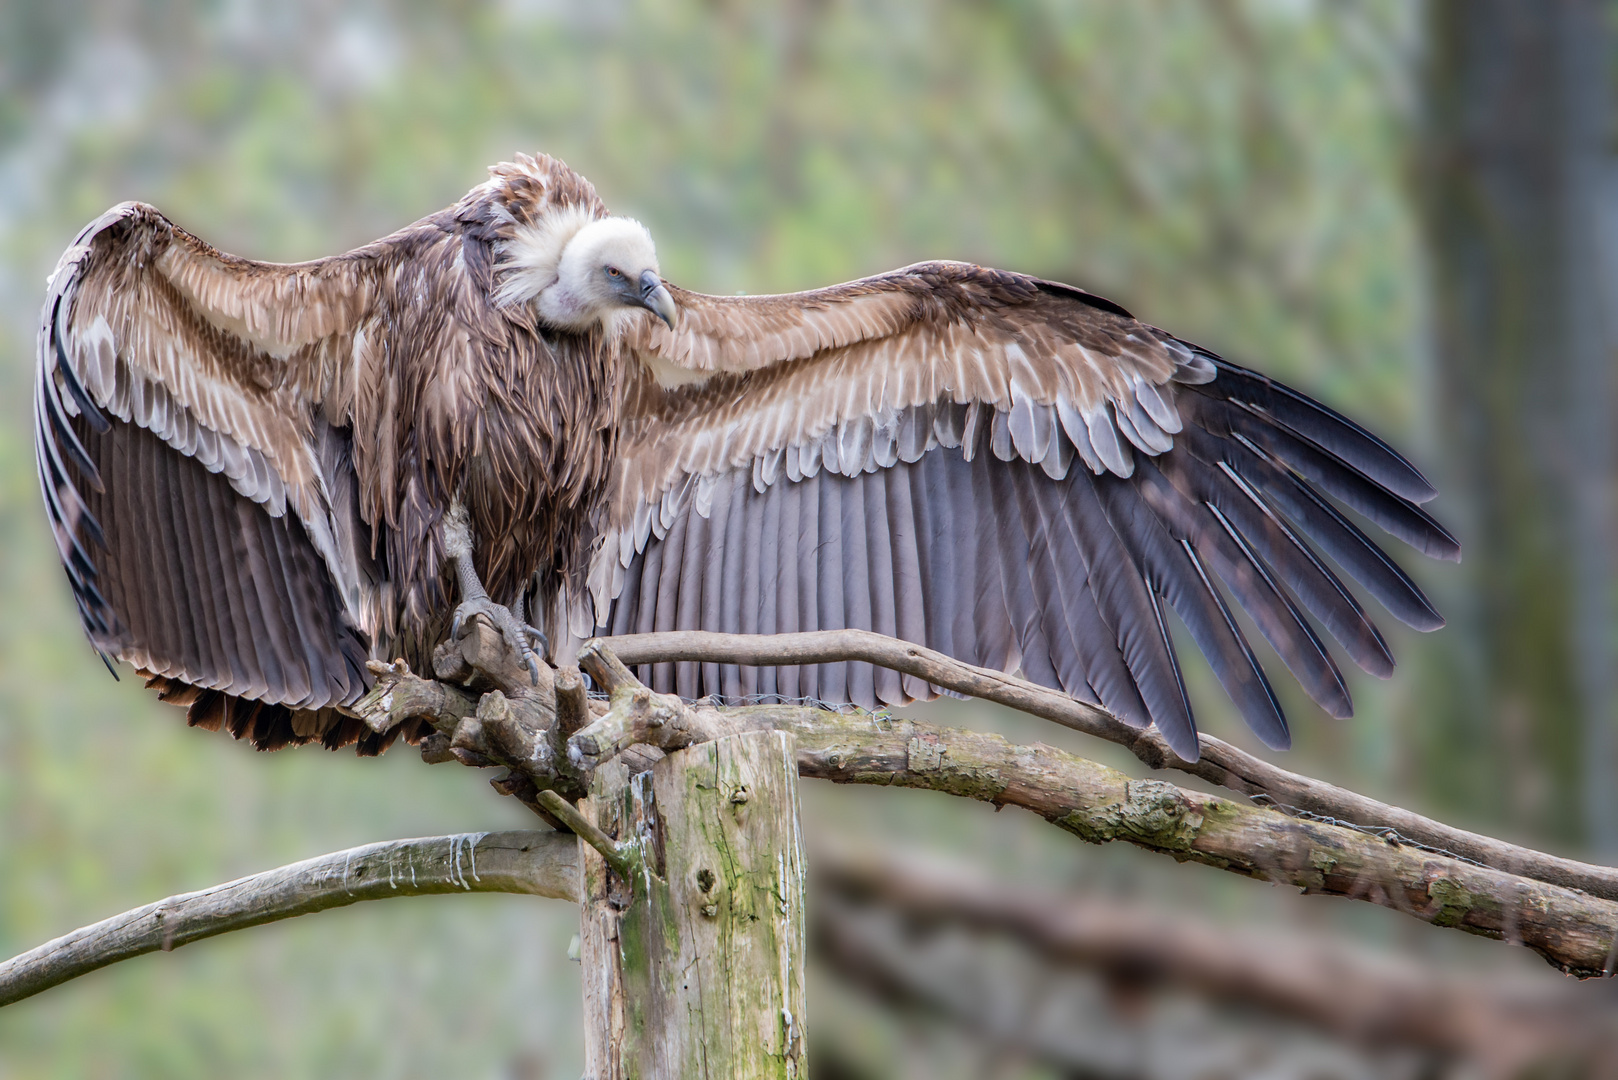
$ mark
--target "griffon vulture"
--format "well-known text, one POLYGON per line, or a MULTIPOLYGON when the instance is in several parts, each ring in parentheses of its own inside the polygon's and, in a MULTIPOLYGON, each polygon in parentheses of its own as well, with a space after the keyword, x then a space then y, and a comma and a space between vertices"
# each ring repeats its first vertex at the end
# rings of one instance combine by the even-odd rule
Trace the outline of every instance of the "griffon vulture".
MULTIPOLYGON (((557 159, 519 156, 451 207, 348 254, 285 266, 220 253, 145 204, 123 203, 85 227, 52 274, 37 344, 36 448, 44 501, 87 635, 101 654, 133 665, 199 726, 225 729, 266 749, 315 740, 375 753, 388 743, 344 711, 367 689, 369 657, 430 666, 430 648, 469 615, 483 613, 526 658, 548 638, 560 658, 590 634, 690 628, 753 633, 864 627, 1048 685, 1161 731, 1181 756, 1196 757, 1195 728, 1169 629, 1173 607, 1253 731, 1274 748, 1289 741, 1282 709, 1229 604, 1239 604, 1314 700, 1335 717, 1351 714, 1350 693, 1317 623, 1367 672, 1390 675, 1394 658, 1341 573, 1408 625, 1430 631, 1443 621, 1411 579, 1343 511, 1346 507, 1427 555, 1457 559, 1458 543, 1421 507, 1436 491, 1410 463, 1366 430, 1301 394, 1134 318, 1118 305, 1069 285, 963 263, 928 262, 829 288, 783 296, 709 297, 663 282, 647 229, 608 212, 589 183, 557 159)), ((682 662, 643 671, 658 689, 697 695, 806 697, 876 706, 932 696, 927 683, 860 664, 764 670, 682 662)))

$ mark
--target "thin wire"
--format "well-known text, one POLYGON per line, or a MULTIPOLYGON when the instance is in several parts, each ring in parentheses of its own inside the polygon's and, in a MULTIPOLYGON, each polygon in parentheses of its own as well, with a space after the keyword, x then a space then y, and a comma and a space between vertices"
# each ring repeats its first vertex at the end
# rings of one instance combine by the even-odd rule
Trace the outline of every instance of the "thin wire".
POLYGON ((1315 822, 1343 827, 1360 833, 1378 837, 1388 842, 1484 868, 1489 866, 1480 861, 1446 849, 1422 843, 1406 836, 1391 826, 1379 825, 1366 825, 1308 811, 1300 808, 1280 803, 1268 794, 1261 793, 1250 796, 1251 801, 1280 811, 1294 817, 1315 822))

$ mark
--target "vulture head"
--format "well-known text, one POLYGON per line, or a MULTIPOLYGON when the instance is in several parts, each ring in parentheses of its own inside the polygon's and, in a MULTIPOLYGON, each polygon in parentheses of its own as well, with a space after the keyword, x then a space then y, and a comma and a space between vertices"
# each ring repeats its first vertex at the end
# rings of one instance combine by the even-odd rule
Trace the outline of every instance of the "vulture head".
MULTIPOLYGON (((585 330, 600 325, 611 334, 624 314, 639 309, 649 310, 673 329, 677 315, 676 306, 660 275, 654 244, 648 229, 629 218, 608 217, 591 220, 550 244, 551 250, 531 252, 555 267, 540 288, 531 294, 541 320, 560 330, 585 330)), ((537 284, 531 275, 524 275, 530 283, 537 284)))

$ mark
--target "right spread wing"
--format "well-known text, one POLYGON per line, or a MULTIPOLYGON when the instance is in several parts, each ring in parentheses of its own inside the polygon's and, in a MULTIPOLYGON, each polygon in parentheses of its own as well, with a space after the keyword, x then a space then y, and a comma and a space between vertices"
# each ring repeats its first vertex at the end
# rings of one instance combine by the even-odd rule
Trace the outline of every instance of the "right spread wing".
POLYGON ((236 258, 214 250, 145 205, 127 202, 89 224, 64 255, 51 279, 38 340, 36 447, 42 490, 58 547, 87 633, 97 649, 163 681, 168 699, 190 704, 192 723, 226 726, 264 746, 322 738, 351 742, 357 732, 330 711, 363 693, 367 644, 375 622, 375 574, 360 529, 348 426, 387 241, 334 259, 284 266, 236 258))
MULTIPOLYGON (((1324 552, 1400 619, 1423 630, 1443 624, 1414 582, 1337 508, 1335 498, 1431 556, 1458 558, 1456 541, 1418 505, 1437 494, 1413 466, 1357 425, 1301 395, 1138 321, 1111 302, 1061 284, 962 263, 927 263, 816 292, 760 298, 709 297, 671 289, 681 314, 673 330, 644 317, 628 340, 643 366, 629 393, 613 493, 589 579, 598 625, 609 634, 686 629, 755 633, 857 627, 917 642, 973 663, 1014 672, 1105 706, 1134 724, 1156 723, 1180 755, 1195 758, 1198 744, 1166 613, 1176 611, 1251 728, 1274 747, 1289 740, 1279 702, 1226 597, 1234 598, 1320 706, 1340 717, 1352 711, 1345 679, 1308 617, 1313 615, 1363 669, 1386 676, 1394 662, 1374 623, 1316 550, 1324 552)), ((856 664, 776 670, 679 663, 647 671, 655 688, 738 699, 774 695, 894 705, 931 694, 924 682, 856 664)))

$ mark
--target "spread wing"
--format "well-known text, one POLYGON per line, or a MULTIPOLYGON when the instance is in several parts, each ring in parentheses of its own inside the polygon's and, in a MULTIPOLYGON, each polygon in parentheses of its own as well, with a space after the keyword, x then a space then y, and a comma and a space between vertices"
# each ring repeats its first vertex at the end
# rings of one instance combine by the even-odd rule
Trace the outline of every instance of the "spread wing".
MULTIPOLYGON (((1334 716, 1352 712, 1344 678, 1314 625, 1317 621, 1364 670, 1386 677, 1394 664, 1384 640, 1332 563, 1407 624, 1430 631, 1443 621, 1413 582, 1341 509, 1347 507, 1429 555, 1458 559, 1458 544, 1419 506, 1437 493, 1412 465, 1365 430, 1309 398, 1135 320, 1119 306, 1065 285, 964 264, 928 263, 814 293, 731 299, 672 290, 682 315, 674 331, 648 318, 632 328, 627 343, 642 362, 631 391, 615 482, 588 584, 603 633, 690 629, 761 633, 850 627, 871 629, 1059 688, 1143 726, 1155 722, 1181 756, 1196 757, 1195 729, 1166 615, 1173 608, 1253 730, 1272 747, 1288 743, 1287 721, 1229 603, 1240 605, 1312 697, 1334 716)), ((689 695, 812 697, 874 706, 933 696, 925 682, 856 664, 774 670, 684 663, 642 672, 660 688, 689 695)))
POLYGON ((112 209, 81 232, 52 275, 38 339, 36 450, 46 507, 86 632, 102 654, 126 661, 163 687, 165 699, 189 705, 191 722, 252 738, 263 748, 320 737, 333 744, 352 741, 362 730, 332 710, 363 693, 368 643, 377 627, 376 573, 359 519, 349 417, 387 242, 330 260, 286 266, 242 260, 213 250, 147 206, 128 202, 112 209))

